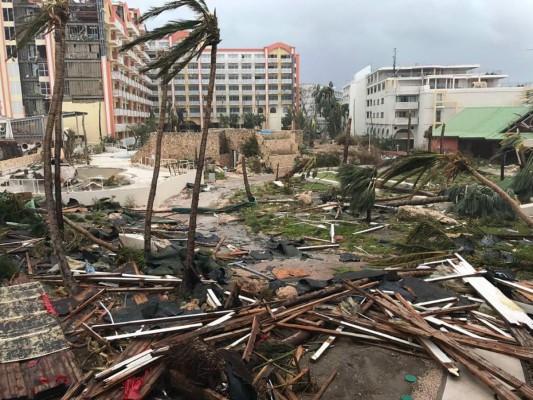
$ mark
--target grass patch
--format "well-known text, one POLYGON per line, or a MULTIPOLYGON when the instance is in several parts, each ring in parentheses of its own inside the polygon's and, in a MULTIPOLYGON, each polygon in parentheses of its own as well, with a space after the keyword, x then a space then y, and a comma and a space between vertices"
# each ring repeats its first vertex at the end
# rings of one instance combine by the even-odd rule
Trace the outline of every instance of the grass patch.
POLYGON ((345 273, 356 271, 357 269, 352 267, 346 266, 336 266, 338 267, 330 268, 334 276, 339 275, 345 273))

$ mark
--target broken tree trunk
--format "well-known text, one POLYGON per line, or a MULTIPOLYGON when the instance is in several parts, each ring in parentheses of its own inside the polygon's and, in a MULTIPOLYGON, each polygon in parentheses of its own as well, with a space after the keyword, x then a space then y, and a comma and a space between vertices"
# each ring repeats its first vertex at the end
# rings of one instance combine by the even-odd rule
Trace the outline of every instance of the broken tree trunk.
POLYGON ((64 221, 64 222, 73 229, 87 238, 92 242, 96 244, 113 252, 117 252, 118 250, 119 249, 115 247, 109 243, 97 238, 84 228, 76 224, 67 218, 65 216, 64 221))
POLYGON ((392 207, 396 207, 409 205, 413 206, 416 205, 423 205, 437 203, 445 202, 449 202, 450 198, 447 196, 439 196, 437 197, 411 198, 409 199, 393 201, 386 201, 386 205, 392 207))

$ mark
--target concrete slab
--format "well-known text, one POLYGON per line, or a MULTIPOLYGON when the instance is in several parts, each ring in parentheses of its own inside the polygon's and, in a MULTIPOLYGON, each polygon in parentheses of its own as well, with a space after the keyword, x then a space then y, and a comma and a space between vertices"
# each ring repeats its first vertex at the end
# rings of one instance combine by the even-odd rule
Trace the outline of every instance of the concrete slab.
MULTIPOLYGON (((448 375, 443 393, 442 400, 455 400, 459 399, 478 400, 494 400, 494 396, 493 392, 478 380, 461 365, 459 363, 460 369, 460 377, 456 378, 448 375)), ((475 349, 476 353, 483 357, 488 361, 506 371, 522 381, 525 381, 523 369, 520 360, 512 357, 500 354, 479 349, 475 349)))

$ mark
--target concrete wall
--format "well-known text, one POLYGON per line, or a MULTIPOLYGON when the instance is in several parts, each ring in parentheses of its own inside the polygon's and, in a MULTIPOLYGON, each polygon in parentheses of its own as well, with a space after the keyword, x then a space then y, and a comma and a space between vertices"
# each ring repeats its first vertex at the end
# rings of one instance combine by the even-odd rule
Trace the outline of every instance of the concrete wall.
MULTIPOLYGON (((63 193, 63 200, 66 204, 70 198, 74 198, 84 205, 92 205, 96 199, 107 198, 114 196, 114 201, 118 201, 122 205, 133 200, 136 206, 141 207, 146 206, 150 188, 149 186, 141 187, 135 186, 131 187, 125 186, 124 187, 107 189, 94 191, 85 191, 79 192, 63 193)), ((167 179, 158 183, 154 206, 158 207, 167 199, 176 195, 184 188, 188 182, 194 182, 196 170, 190 170, 187 173, 167 179)))
MULTIPOLYGON (((98 118, 99 112, 99 102, 83 103, 63 102, 63 112, 74 111, 79 111, 89 113, 85 117, 85 124, 88 143, 100 143, 98 118)), ((82 121, 82 117, 78 115, 78 124, 76 124, 76 117, 65 118, 64 123, 64 127, 69 128, 76 132, 79 135, 83 135, 82 121)), ((104 104, 102 101, 101 110, 101 121, 102 137, 107 137, 106 120, 106 113, 104 104)))
POLYGON ((0 161, 0 173, 5 170, 9 170, 22 167, 35 162, 41 161, 42 155, 39 153, 31 155, 19 157, 7 160, 0 161))

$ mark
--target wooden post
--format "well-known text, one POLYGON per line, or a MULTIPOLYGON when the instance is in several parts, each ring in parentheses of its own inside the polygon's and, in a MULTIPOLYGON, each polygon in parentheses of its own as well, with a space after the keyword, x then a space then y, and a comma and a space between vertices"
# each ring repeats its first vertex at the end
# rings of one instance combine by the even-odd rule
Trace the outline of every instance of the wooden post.
POLYGON ((443 154, 444 152, 443 142, 445 131, 446 124, 443 124, 442 127, 440 137, 440 149, 439 154, 443 154))

